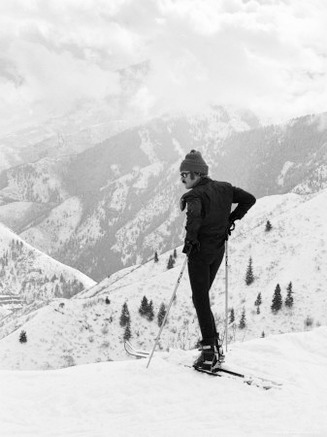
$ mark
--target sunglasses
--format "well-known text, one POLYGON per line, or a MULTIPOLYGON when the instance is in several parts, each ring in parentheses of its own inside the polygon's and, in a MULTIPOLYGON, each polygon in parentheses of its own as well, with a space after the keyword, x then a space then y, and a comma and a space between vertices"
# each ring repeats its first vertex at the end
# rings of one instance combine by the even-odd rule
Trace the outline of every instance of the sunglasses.
POLYGON ((186 178, 190 173, 190 171, 184 171, 186 172, 181 172, 180 174, 181 178, 186 178))

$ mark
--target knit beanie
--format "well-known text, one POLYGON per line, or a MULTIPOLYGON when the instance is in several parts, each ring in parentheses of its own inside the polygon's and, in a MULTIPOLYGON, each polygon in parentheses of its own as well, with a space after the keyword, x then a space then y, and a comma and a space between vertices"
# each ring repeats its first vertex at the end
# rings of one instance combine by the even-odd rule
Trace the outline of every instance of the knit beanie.
POLYGON ((208 166, 202 157, 201 153, 195 150, 191 150, 185 157, 180 166, 180 172, 187 171, 192 171, 196 173, 198 173, 202 175, 208 175, 208 166))

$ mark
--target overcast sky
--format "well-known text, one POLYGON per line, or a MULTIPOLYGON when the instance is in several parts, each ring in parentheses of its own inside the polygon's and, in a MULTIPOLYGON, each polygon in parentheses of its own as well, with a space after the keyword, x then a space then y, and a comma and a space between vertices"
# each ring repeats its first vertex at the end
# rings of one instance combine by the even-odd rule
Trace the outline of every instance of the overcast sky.
POLYGON ((131 97, 130 104, 146 115, 156 114, 161 111, 193 111, 205 107, 208 103, 231 104, 251 109, 264 119, 276 121, 304 114, 327 111, 327 0, 76 0, 0 0, 0 133, 10 126, 18 127, 26 120, 40 120, 50 115, 60 114, 72 108, 79 99, 95 99, 100 104, 122 92, 117 69, 148 60, 150 70, 143 84, 131 97))

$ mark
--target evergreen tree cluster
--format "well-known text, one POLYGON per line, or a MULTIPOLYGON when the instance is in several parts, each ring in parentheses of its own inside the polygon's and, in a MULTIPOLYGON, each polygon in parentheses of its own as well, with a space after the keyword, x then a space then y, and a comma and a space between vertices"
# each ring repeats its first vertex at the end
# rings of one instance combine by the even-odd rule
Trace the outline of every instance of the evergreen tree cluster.
POLYGON ((27 341, 27 336, 26 331, 22 330, 20 333, 19 339, 20 343, 26 343, 27 341))
POLYGON ((139 314, 143 317, 145 317, 148 321, 152 321, 154 318, 153 301, 148 302, 148 300, 146 296, 143 296, 139 310, 139 314))
POLYGON ((54 296, 57 297, 63 297, 68 299, 72 297, 84 289, 84 287, 83 283, 82 283, 76 279, 72 281, 68 280, 68 281, 64 278, 63 274, 61 274, 59 280, 55 280, 54 277, 51 280, 51 282, 56 282, 56 284, 54 288, 54 296))
MULTIPOLYGON (((245 308, 243 308, 240 319, 238 324, 238 328, 240 329, 244 329, 246 326, 246 313, 245 308)), ((234 308, 231 308, 229 314, 229 323, 230 325, 234 323, 235 321, 235 313, 234 308)))
POLYGON ((12 239, 10 242, 9 246, 9 250, 6 250, 2 256, 0 258, 0 263, 1 269, 3 269, 9 265, 10 261, 14 262, 21 256, 23 252, 24 246, 23 242, 18 240, 12 239))
POLYGON ((177 257, 177 253, 176 249, 174 249, 173 254, 170 255, 168 260, 167 267, 168 270, 173 268, 175 265, 177 257))
MULTIPOLYGON (((122 307, 120 318, 120 326, 125 328, 123 338, 125 341, 130 339, 132 336, 131 323, 131 319, 128 307, 127 302, 125 302, 122 307)), ((153 321, 155 317, 153 307, 153 302, 152 300, 149 302, 146 296, 143 296, 139 310, 139 314, 144 317, 149 321, 153 321)), ((163 302, 160 306, 157 316, 157 322, 159 327, 161 326, 166 314, 166 307, 163 302)))
MULTIPOLYGON (((281 288, 279 284, 277 284, 274 293, 271 306, 271 309, 274 314, 277 314, 280 309, 282 308, 283 302, 281 291, 281 288)), ((292 308, 294 303, 292 282, 290 282, 287 288, 287 295, 284 302, 286 307, 291 308, 292 308)))

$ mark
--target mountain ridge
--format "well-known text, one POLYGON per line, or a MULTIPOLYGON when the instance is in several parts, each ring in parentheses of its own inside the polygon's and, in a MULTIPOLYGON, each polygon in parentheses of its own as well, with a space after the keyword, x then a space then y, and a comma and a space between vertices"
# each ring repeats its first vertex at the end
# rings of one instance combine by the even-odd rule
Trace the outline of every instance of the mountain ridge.
MULTIPOLYGON (((237 226, 229 241, 229 310, 234 309, 235 323, 229 327, 230 345, 266 335, 307 330, 327 324, 327 301, 324 291, 327 275, 326 255, 327 251, 326 204, 327 190, 305 196, 294 193, 266 197, 258 200, 256 208, 252 208, 237 226), (277 283, 281 288, 283 308, 275 314, 271 310, 272 299, 277 283), (294 306, 290 309, 285 306, 287 287, 291 281, 293 285, 294 306), (252 260, 254 282, 249 286, 244 282, 250 256, 252 260), (259 292, 262 297, 259 315, 255 303, 259 292), (245 312, 246 327, 242 330, 239 325, 243 312, 245 312), (273 227, 269 232, 264 229, 268 219, 273 227)), ((9 321, 0 328, 2 351, 25 351, 18 360, 26 368, 41 368, 46 360, 51 368, 101 361, 125 359, 125 355, 122 344, 125 328, 119 324, 123 305, 127 303, 131 319, 130 326, 133 343, 143 349, 149 349, 158 333, 157 316, 162 303, 168 304, 184 258, 179 246, 174 268, 167 268, 171 252, 159 253, 159 261, 149 260, 143 264, 135 265, 115 273, 92 287, 75 295, 72 299, 55 299, 26 323, 26 316, 9 321), (153 303, 154 317, 152 323, 138 313, 144 295, 153 303), (31 339, 31 348, 20 349, 18 338, 20 330, 25 330, 31 339), (42 362, 35 361, 36 356, 41 357, 42 362)), ((160 349, 193 349, 199 338, 199 330, 192 302, 187 270, 181 281, 178 292, 160 341, 160 349)), ((225 284, 225 272, 222 264, 211 291, 212 308, 220 334, 224 332, 225 284)), ((4 366, 9 354, 6 358, 0 358, 4 366)))
POLYGON ((7 224, 15 224, 22 236, 32 244, 56 258, 79 269, 98 280, 114 272, 153 255, 155 250, 165 251, 182 243, 183 216, 178 209, 179 198, 184 193, 178 177, 178 167, 185 154, 192 148, 201 150, 210 167, 210 173, 214 179, 226 180, 251 192, 258 197, 292 191, 305 194, 327 188, 326 151, 327 131, 321 128, 320 116, 308 116, 293 120, 288 124, 255 128, 236 120, 229 124, 233 117, 219 108, 202 118, 157 119, 136 128, 131 128, 80 154, 62 158, 58 162, 50 160, 48 167, 39 162, 7 172, 7 185, 0 192, 0 219, 7 224), (28 221, 21 213, 21 223, 13 221, 8 202, 12 204, 23 202, 22 210, 27 209, 26 201, 36 203, 35 223, 28 221))
MULTIPOLYGON (((28 309, 46 305, 53 297, 70 297, 77 293, 83 289, 94 285, 94 281, 82 273, 53 259, 27 243, 9 229, 0 224, 0 241, 1 245, 0 254, 0 316, 10 316, 15 312, 15 317, 22 313, 26 313, 28 309)), ((5 322, 1 317, 1 323, 5 322)))

